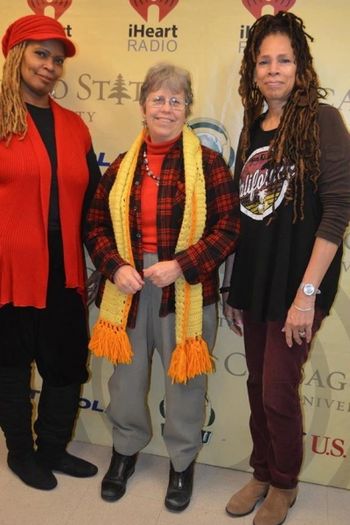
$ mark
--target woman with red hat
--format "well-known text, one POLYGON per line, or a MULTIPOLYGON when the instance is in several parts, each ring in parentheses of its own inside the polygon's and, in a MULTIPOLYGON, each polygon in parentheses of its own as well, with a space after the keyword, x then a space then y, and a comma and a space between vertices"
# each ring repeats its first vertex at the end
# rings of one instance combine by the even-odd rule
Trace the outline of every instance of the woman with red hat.
POLYGON ((50 96, 63 71, 64 58, 75 55, 75 48, 58 21, 44 15, 30 15, 18 19, 9 26, 2 40, 3 53, 6 58, 3 71, 0 100, 0 244, 0 425, 6 437, 9 467, 25 484, 47 491, 57 485, 54 471, 78 477, 93 476, 98 470, 93 464, 67 453, 66 446, 70 440, 78 409, 81 386, 89 377, 86 366, 88 338, 85 297, 85 271, 82 243, 83 217, 100 176, 88 128, 76 114, 58 105, 50 96), (43 381, 35 424, 36 444, 34 449, 30 382, 32 362, 35 362, 43 381))

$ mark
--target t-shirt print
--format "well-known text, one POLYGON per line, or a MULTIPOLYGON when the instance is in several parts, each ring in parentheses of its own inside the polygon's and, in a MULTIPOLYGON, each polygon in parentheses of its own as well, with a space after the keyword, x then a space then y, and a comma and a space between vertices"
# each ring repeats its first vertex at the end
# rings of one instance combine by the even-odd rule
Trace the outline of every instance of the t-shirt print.
POLYGON ((269 146, 265 146, 254 150, 246 161, 241 172, 239 188, 240 188, 240 206, 241 212, 255 220, 262 220, 279 207, 285 196, 290 181, 295 175, 295 165, 289 167, 272 170, 270 165, 269 146))

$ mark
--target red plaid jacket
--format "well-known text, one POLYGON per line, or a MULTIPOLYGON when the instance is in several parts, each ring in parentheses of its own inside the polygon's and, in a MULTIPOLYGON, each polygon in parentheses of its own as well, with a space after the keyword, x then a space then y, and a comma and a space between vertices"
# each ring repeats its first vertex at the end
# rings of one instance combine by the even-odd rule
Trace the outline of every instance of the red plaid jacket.
MULTIPOLYGON (((221 155, 210 149, 202 146, 203 169, 205 177, 207 214, 205 230, 202 237, 196 244, 181 252, 174 254, 182 222, 185 199, 184 166, 182 137, 171 148, 164 158, 158 194, 157 209, 157 235, 158 255, 159 261, 176 259, 181 267, 185 279, 191 284, 201 283, 203 288, 203 304, 208 305, 218 301, 218 268, 228 255, 234 251, 240 228, 238 195, 234 187, 231 174, 221 155)), ((115 180, 118 169, 124 154, 121 154, 108 168, 101 179, 88 213, 85 243, 95 266, 103 275, 102 283, 97 301, 98 306, 102 295, 105 278, 112 280, 117 269, 126 263, 120 256, 116 246, 108 203, 109 193, 115 180)), ((143 252, 141 232, 141 183, 143 172, 143 147, 141 149, 136 168, 130 197, 129 216, 131 242, 136 269, 143 275, 143 252)), ((159 314, 161 317, 175 311, 175 293, 174 284, 163 288, 161 305, 159 314)), ((135 326, 139 297, 138 292, 133 299, 128 320, 128 327, 135 326)))

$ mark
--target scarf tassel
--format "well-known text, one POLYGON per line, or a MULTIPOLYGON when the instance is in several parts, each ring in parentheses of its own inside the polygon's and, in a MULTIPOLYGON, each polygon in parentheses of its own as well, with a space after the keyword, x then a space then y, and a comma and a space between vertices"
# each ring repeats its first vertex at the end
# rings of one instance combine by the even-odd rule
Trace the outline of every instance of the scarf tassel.
POLYGON ((213 360, 209 353, 207 344, 202 337, 198 336, 193 338, 187 338, 185 342, 177 344, 173 352, 168 372, 168 376, 172 378, 173 383, 184 383, 198 375, 202 374, 211 373, 214 371, 213 360))
POLYGON ((90 350, 98 357, 105 357, 114 364, 131 364, 133 355, 131 345, 127 333, 123 328, 105 320, 99 319, 93 329, 89 346, 90 350))

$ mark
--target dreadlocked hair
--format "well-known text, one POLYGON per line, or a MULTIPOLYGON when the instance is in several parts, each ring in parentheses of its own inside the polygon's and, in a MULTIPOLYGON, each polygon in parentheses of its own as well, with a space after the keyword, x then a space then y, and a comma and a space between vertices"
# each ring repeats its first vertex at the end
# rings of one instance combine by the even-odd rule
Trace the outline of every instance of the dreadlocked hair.
MULTIPOLYGON (((307 39, 313 41, 312 37, 306 33, 302 19, 289 12, 280 11, 277 15, 265 15, 259 18, 250 29, 240 71, 239 93, 244 107, 243 127, 241 140, 243 161, 245 161, 250 144, 250 131, 254 121, 262 114, 265 103, 265 99, 255 83, 254 76, 257 58, 262 42, 266 36, 278 33, 287 35, 290 39, 294 54, 297 68, 295 85, 284 107, 282 116, 275 137, 270 145, 271 157, 271 169, 288 176, 287 165, 295 165, 296 173, 289 186, 286 197, 287 202, 293 201, 293 223, 299 218, 304 219, 304 187, 306 175, 312 183, 315 191, 317 187, 317 181, 320 175, 320 156, 318 114, 319 99, 325 99, 327 94, 326 90, 320 87, 318 78, 313 66, 313 61, 307 39)), ((275 191, 277 192, 277 181, 275 191)))
POLYGON ((26 117, 27 113, 26 107, 21 94, 20 82, 21 80, 21 70, 20 66, 26 45, 26 41, 21 43, 13 47, 9 52, 3 67, 3 74, 1 86, 0 103, 0 140, 5 140, 8 144, 14 134, 19 135, 23 139, 27 131, 27 121, 26 117))

